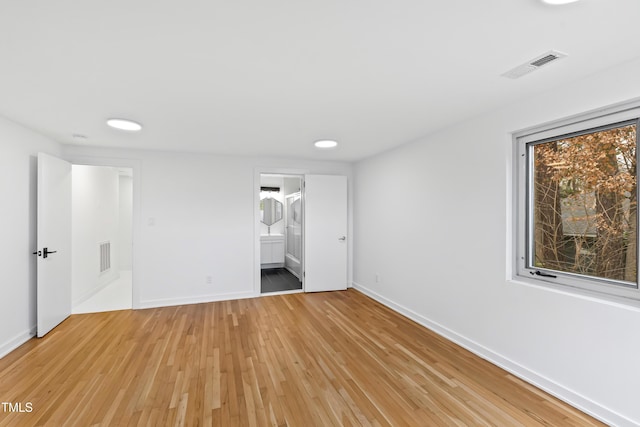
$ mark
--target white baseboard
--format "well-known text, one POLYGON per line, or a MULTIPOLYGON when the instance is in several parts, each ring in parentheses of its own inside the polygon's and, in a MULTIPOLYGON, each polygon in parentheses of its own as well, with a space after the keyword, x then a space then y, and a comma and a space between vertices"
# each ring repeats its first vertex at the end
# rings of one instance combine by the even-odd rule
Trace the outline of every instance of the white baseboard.
POLYGON ((249 290, 248 292, 230 293, 223 294, 207 295, 195 297, 169 298, 165 299, 157 299, 142 301, 140 302, 139 309, 155 308, 180 305, 195 304, 231 300, 259 297, 261 295, 249 290))
POLYGON ((36 327, 34 324, 31 329, 22 333, 10 340, 0 345, 0 359, 1 359, 8 354, 23 344, 36 335, 36 327))
POLYGON ((401 305, 396 303, 358 283, 353 282, 352 287, 393 310, 455 343, 484 359, 580 410, 609 425, 616 426, 640 426, 640 424, 620 414, 589 399, 584 396, 497 353, 488 348, 453 331, 440 324, 429 319, 401 305))
POLYGON ((86 292, 82 295, 72 302, 72 309, 78 306, 94 296, 101 291, 120 278, 120 272, 119 272, 111 277, 105 282, 90 290, 86 292))
POLYGON ((284 268, 297 278, 299 281, 300 279, 300 278, 299 274, 294 271, 293 269, 288 266, 284 265, 286 266, 284 268))

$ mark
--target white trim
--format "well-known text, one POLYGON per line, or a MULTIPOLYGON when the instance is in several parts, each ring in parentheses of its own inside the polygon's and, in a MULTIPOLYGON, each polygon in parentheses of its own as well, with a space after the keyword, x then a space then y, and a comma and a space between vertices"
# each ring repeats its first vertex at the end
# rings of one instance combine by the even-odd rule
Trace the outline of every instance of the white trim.
POLYGON ((585 300, 615 307, 619 309, 624 309, 637 312, 640 312, 640 300, 633 299, 605 294, 580 288, 572 287, 561 284, 548 283, 522 276, 515 276, 515 278, 507 278, 506 283, 515 285, 527 286, 577 298, 585 300))
POLYGON ((137 159, 112 157, 102 157, 79 155, 70 155, 63 158, 74 165, 80 165, 101 166, 130 168, 133 170, 132 183, 132 259, 131 267, 132 275, 132 309, 142 308, 140 290, 142 267, 137 264, 137 261, 142 259, 142 245, 138 244, 142 239, 141 212, 142 202, 141 204, 142 172, 141 161, 137 159))
POLYGON ((625 110, 640 108, 640 97, 616 103, 603 107, 572 115, 561 119, 553 120, 537 125, 527 127, 512 132, 512 134, 521 137, 527 135, 534 134, 544 130, 545 131, 561 127, 579 122, 586 121, 603 116, 607 116, 625 110))
MULTIPOLYGON (((304 184, 304 177, 308 170, 304 169, 283 168, 275 167, 258 166, 254 168, 254 260, 254 284, 253 288, 255 293, 259 296, 264 294, 261 294, 261 264, 260 260, 261 236, 260 207, 259 209, 260 199, 261 174, 274 175, 279 175, 295 177, 299 177, 304 184)), ((304 253, 301 263, 301 270, 304 271, 304 253)), ((302 202, 303 206, 302 210, 304 213, 304 196, 302 196, 302 202)), ((303 292, 305 285, 303 277, 303 292)), ((304 243, 304 234, 303 241, 304 243)))
POLYGON ((260 297, 260 295, 252 291, 244 292, 220 294, 189 297, 169 298, 148 300, 140 302, 140 309, 156 308, 172 306, 205 303, 232 300, 243 299, 260 297))
POLYGON ((285 263, 267 263, 265 264, 261 264, 261 270, 266 269, 276 269, 285 268, 285 263))
POLYGON ((517 160, 515 154, 517 151, 517 146, 514 142, 513 135, 509 134, 505 138, 506 150, 506 200, 507 202, 505 206, 506 210, 505 222, 506 230, 506 249, 505 258, 506 272, 505 280, 511 280, 516 277, 517 265, 517 245, 518 221, 515 212, 515 208, 518 198, 518 187, 516 183, 514 186, 514 174, 517 173, 517 160))
MULTIPOLYGON (((98 293, 103 290, 117 280, 120 279, 120 272, 118 271, 117 275, 111 279, 107 282, 96 287, 86 292, 82 295, 72 302, 72 310, 77 306, 81 304, 97 294, 98 293)), ((73 315, 73 310, 72 313, 73 315)))
POLYGON ((527 252, 533 247, 531 242, 527 243, 527 237, 532 236, 533 230, 532 220, 528 219, 532 213, 531 200, 533 196, 532 159, 532 144, 582 132, 592 132, 601 131, 602 127, 617 126, 626 122, 640 126, 640 98, 599 109, 512 133, 512 144, 509 151, 513 159, 507 167, 509 175, 507 181, 507 208, 512 210, 507 214, 507 280, 539 284, 544 287, 562 286, 577 293, 585 292, 600 296, 603 300, 624 301, 631 305, 637 305, 640 298, 640 289, 637 282, 632 283, 566 271, 559 271, 533 266, 532 255, 527 252), (535 274, 542 276, 531 276, 535 274))
POLYGON ((522 134, 516 133, 518 139, 525 145, 534 142, 556 138, 560 139, 564 136, 578 132, 590 131, 592 129, 609 126, 636 119, 640 115, 638 102, 630 103, 624 103, 618 108, 612 107, 602 112, 594 113, 588 113, 583 116, 578 116, 573 119, 562 120, 561 124, 556 122, 552 125, 541 125, 540 128, 530 133, 522 134))
POLYGON ((28 341, 36 335, 37 326, 35 325, 28 330, 18 335, 12 339, 0 345, 0 359, 4 358, 7 355, 28 341))
MULTIPOLYGON (((300 275, 295 272, 294 270, 287 266, 286 267, 286 262, 285 260, 285 264, 284 268, 297 278, 300 282, 301 280, 301 279, 300 275)), ((287 254, 285 257, 288 256, 287 254)))
POLYGON ((360 284, 353 282, 353 288, 368 296, 391 309, 449 340, 523 380, 541 389, 574 407, 609 425, 622 426, 640 426, 640 424, 546 377, 533 371, 502 355, 470 339, 399 304, 392 301, 360 284))

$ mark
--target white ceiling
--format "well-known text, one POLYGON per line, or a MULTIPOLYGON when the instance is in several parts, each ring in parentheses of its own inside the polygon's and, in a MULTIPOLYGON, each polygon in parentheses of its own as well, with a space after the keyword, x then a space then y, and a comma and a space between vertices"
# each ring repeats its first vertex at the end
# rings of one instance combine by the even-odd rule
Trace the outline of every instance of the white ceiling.
POLYGON ((80 144, 71 137, 75 132, 89 137, 82 145, 354 161, 407 142, 452 123, 575 80, 640 56, 640 0, 587 0, 560 7, 547 6, 536 0, 323 0, 319 1, 199 0, 40 0, 18 1, 0 0, 0 114, 64 143, 80 144), (570 56, 514 81, 499 75, 551 49, 566 53, 570 56), (108 117, 127 117, 146 126, 140 134, 123 133, 107 128, 104 122, 108 117), (312 141, 324 138, 339 139, 339 149, 319 152, 312 147, 312 141))

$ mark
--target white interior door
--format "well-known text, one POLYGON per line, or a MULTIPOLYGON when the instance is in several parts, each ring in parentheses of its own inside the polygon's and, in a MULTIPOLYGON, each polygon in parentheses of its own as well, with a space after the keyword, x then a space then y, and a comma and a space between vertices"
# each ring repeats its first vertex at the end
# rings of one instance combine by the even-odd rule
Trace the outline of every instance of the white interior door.
POLYGON ((37 334, 39 338, 43 336, 68 317, 71 313, 71 173, 71 164, 55 157, 42 153, 38 153, 37 226, 37 334))
POLYGON ((305 291, 310 292, 339 290, 345 290, 347 286, 347 182, 346 176, 312 175, 305 175, 305 219, 304 223, 305 231, 305 291))

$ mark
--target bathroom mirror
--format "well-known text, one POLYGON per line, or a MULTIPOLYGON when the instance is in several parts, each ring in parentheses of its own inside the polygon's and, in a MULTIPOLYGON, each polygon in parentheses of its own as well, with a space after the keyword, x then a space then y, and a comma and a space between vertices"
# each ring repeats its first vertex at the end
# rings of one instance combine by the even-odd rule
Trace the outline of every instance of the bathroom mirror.
POLYGON ((279 201, 272 198, 268 197, 261 200, 261 222, 269 226, 283 219, 283 204, 279 201))

